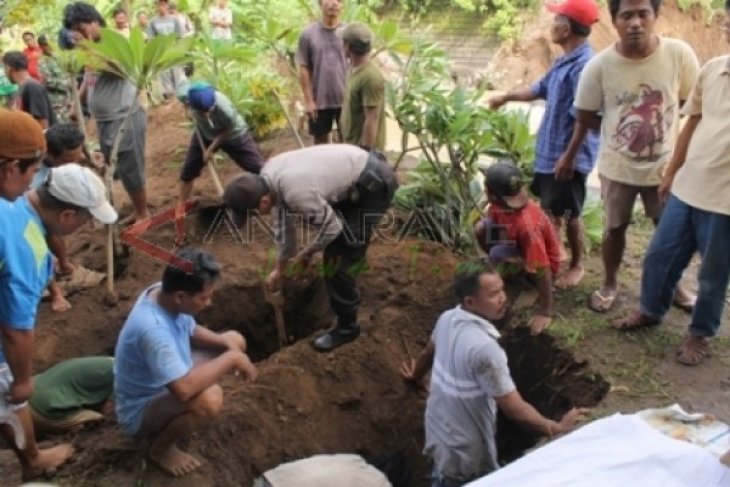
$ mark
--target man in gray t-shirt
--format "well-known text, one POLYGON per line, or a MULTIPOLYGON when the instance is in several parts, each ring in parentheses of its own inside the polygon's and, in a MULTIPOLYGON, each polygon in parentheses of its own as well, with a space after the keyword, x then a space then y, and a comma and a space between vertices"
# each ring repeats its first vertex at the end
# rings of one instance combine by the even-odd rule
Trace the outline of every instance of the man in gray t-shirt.
MULTIPOLYGON (((150 39, 158 36, 174 34, 178 37, 184 37, 184 28, 180 21, 180 17, 170 12, 170 5, 168 0, 157 0, 157 9, 158 13, 149 23, 147 29, 147 35, 150 39)), ((162 88, 163 95, 166 100, 171 99, 176 93, 177 88, 182 85, 186 78, 182 68, 175 67, 163 72, 159 78, 162 88)))
MULTIPOLYGON (((146 113, 139 104, 134 86, 125 79, 105 70, 95 75, 86 75, 84 91, 88 91, 89 110, 96 121, 100 147, 105 158, 109 162, 114 141, 127 114, 131 109, 131 115, 120 143, 115 177, 119 177, 132 202, 134 209, 133 221, 140 221, 148 217, 145 171, 146 113)), ((101 28, 106 25, 102 15, 91 5, 84 2, 77 2, 67 5, 64 11, 64 28, 75 31, 85 38, 98 42, 101 36, 101 28)))
POLYGON ((454 286, 460 305, 445 312, 440 316, 429 343, 416 361, 403 364, 402 373, 405 379, 421 384, 427 372, 431 369, 430 390, 425 413, 425 452, 433 461, 433 487, 459 487, 499 468, 495 437, 496 433, 497 406, 509 418, 540 434, 551 436, 572 430, 585 409, 572 409, 558 422, 545 418, 521 397, 511 377, 506 354, 497 341, 501 334, 488 320, 501 319, 508 308, 502 280, 494 268, 480 261, 462 264, 455 279, 454 286))
POLYGON ((335 31, 340 26, 341 0, 319 0, 323 15, 322 20, 308 26, 300 36, 296 58, 296 62, 300 69, 300 81, 305 102, 305 107, 309 122, 309 129, 316 145, 331 142, 330 134, 336 121, 339 129, 339 122, 347 73, 347 64, 344 53, 342 39, 337 36, 335 31))

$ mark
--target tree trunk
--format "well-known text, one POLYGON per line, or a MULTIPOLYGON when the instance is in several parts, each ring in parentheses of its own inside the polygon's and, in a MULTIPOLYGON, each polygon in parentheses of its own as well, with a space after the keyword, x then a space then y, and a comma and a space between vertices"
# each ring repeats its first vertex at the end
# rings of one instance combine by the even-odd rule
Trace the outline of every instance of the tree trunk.
MULTIPOLYGON (((132 102, 122 122, 114 140, 110 156, 109 165, 105 173, 105 180, 107 192, 107 197, 110 203, 114 206, 113 195, 113 175, 115 171, 118 160, 119 147, 128 127, 127 127, 135 108, 139 109, 136 103, 140 90, 136 88, 132 102)), ((107 225, 107 290, 111 296, 115 296, 114 277, 114 259, 119 241, 117 229, 117 223, 107 225)))

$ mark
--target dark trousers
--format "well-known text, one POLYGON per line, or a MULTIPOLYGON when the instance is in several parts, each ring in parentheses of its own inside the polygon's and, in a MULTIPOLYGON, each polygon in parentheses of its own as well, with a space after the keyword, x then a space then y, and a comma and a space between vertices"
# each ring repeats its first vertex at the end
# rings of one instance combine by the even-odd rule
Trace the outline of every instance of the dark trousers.
MULTIPOLYGON (((238 166, 247 171, 255 174, 259 174, 264 162, 257 145, 249 133, 244 134, 222 142, 218 148, 226 153, 238 166)), ((203 149, 198 139, 197 133, 193 132, 187 152, 184 164, 181 171, 180 179, 187 182, 195 179, 200 176, 204 166, 203 153, 203 149)), ((204 140, 206 149, 212 141, 204 140)))
POLYGON ((366 270, 365 256, 374 228, 378 225, 391 203, 397 184, 391 168, 384 163, 381 171, 388 184, 380 190, 375 192, 360 191, 360 196, 357 202, 346 201, 333 206, 334 210, 339 213, 343 221, 343 231, 324 249, 323 258, 326 284, 328 289, 332 309, 338 317, 340 326, 355 323, 360 300, 360 296, 357 288, 356 277, 366 270))

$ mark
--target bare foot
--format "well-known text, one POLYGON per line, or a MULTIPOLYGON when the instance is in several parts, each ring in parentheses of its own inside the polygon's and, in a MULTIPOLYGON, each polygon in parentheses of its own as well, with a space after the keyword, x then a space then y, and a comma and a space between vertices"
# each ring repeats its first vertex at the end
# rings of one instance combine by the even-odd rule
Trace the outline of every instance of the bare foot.
POLYGON ((57 274, 61 276, 65 276, 70 275, 75 271, 76 267, 74 264, 69 261, 66 262, 62 264, 59 261, 58 265, 57 274))
POLYGON ((51 305, 53 311, 59 313, 67 311, 72 307, 71 303, 61 294, 53 297, 51 305))
POLYGON ((730 450, 727 451, 720 459, 721 462, 727 466, 730 467, 730 450))
POLYGON ((41 476, 45 476, 54 475, 59 467, 60 467, 70 459, 74 452, 74 447, 70 444, 62 444, 49 448, 39 450, 37 457, 31 461, 23 464, 23 479, 27 480, 41 476))
POLYGON ((559 276, 556 282, 556 287, 559 289, 566 289, 574 287, 578 285, 584 276, 584 269, 582 265, 574 267, 568 269, 563 273, 559 276))
POLYGON ((187 475, 201 467, 202 463, 194 457, 180 450, 174 445, 160 451, 150 448, 148 454, 149 458, 164 470, 176 477, 187 475))

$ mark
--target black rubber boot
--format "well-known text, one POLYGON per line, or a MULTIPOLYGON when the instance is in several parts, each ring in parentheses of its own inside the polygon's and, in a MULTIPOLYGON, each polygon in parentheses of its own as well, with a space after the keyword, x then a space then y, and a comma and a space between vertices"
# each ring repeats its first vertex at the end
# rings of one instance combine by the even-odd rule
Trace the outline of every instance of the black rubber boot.
POLYGON ((342 326, 338 325, 326 333, 315 339, 312 345, 316 351, 323 352, 328 352, 354 340, 360 335, 360 326, 356 323, 352 323, 346 326, 342 326))

